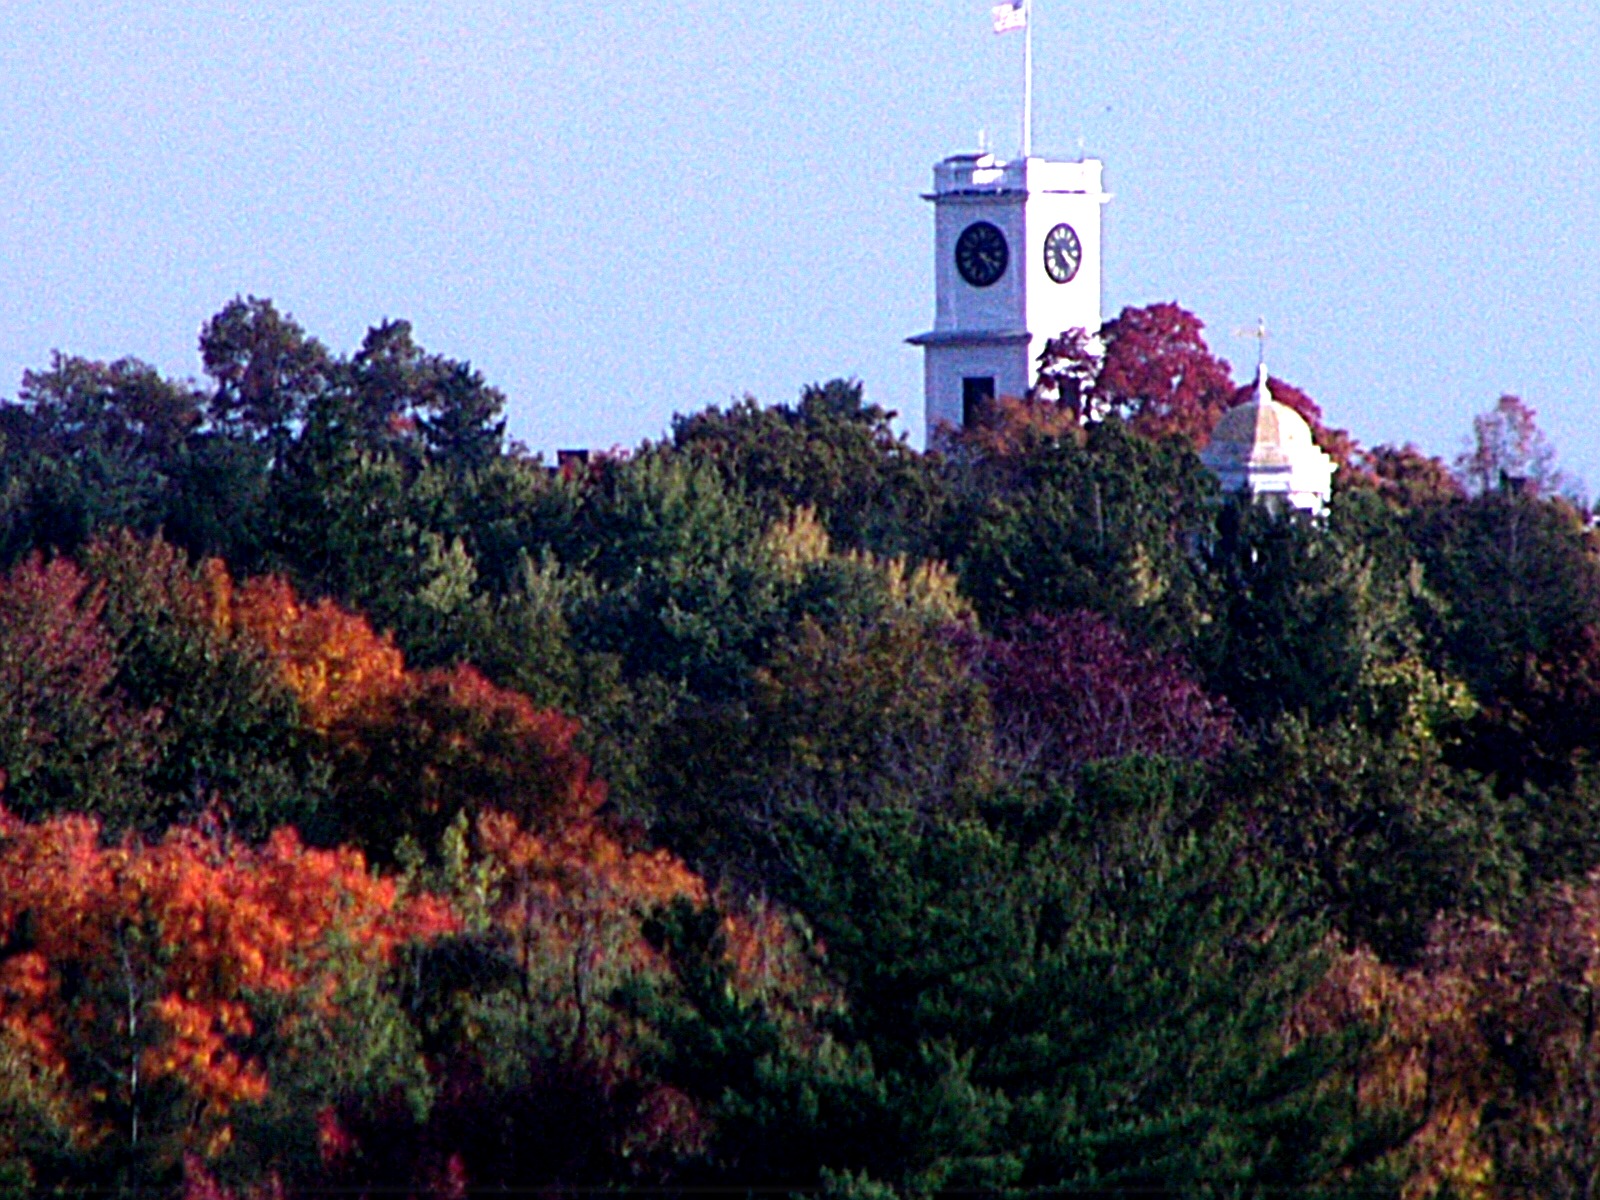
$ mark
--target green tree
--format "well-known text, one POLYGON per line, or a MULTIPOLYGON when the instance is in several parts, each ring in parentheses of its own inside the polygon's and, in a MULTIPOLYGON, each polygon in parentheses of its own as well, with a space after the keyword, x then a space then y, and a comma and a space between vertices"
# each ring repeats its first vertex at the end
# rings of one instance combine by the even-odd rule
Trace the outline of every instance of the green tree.
POLYGON ((888 553, 925 554, 943 499, 934 463, 915 452, 890 426, 895 414, 866 402, 860 382, 839 379, 805 387, 797 404, 762 407, 750 397, 724 411, 714 407, 673 420, 673 446, 693 459, 714 464, 730 487, 744 490, 767 524, 801 508, 810 508, 841 547, 888 553))
POLYGON ((1514 493, 1487 492, 1468 502, 1436 506, 1420 511, 1412 522, 1412 535, 1430 583, 1447 605, 1443 644, 1455 669, 1467 679, 1478 698, 1488 704, 1513 682, 1527 658, 1548 653, 1564 634, 1600 619, 1600 556, 1579 512, 1562 498, 1543 499, 1514 493))
POLYGON ((1195 637, 1196 656, 1212 688, 1222 693, 1247 724, 1260 729, 1282 713, 1303 714, 1315 723, 1351 710, 1364 677, 1374 665, 1397 659, 1420 646, 1437 605, 1403 539, 1391 515, 1367 494, 1337 495, 1331 516, 1324 522, 1246 502, 1229 502, 1220 513, 1217 538, 1206 556, 1215 618, 1195 637))
POLYGON ((433 461, 455 472, 478 471, 489 467, 502 453, 506 423, 503 417, 505 397, 499 390, 488 385, 481 374, 467 363, 444 360, 441 364, 441 376, 419 419, 424 442, 433 461))
POLYGON ((949 469, 953 499, 941 541, 941 555, 956 566, 964 589, 987 626, 1035 612, 1063 613, 1086 609, 1106 615, 1136 635, 1162 647, 1183 641, 1200 622, 1208 604, 1205 576, 1199 571, 1196 550, 1209 540, 1215 484, 1191 450, 1178 442, 1151 442, 1115 419, 1098 422, 1075 436, 1030 438, 1010 454, 953 451, 949 469))
POLYGON ((807 813, 971 811, 989 781, 992 757, 986 696, 955 645, 939 631, 902 619, 824 629, 810 618, 757 674, 752 696, 746 701, 688 708, 668 729, 656 754, 654 787, 658 834, 712 875, 730 874, 758 888, 768 883, 787 822, 807 813))
POLYGON ((1243 835, 1205 819, 1210 802, 1191 768, 1131 759, 1090 769, 1077 790, 1007 796, 979 816, 888 810, 804 813, 786 822, 777 891, 806 918, 844 1002, 821 1038, 795 1045, 762 1006, 738 1001, 716 970, 716 927, 679 910, 661 928, 681 986, 654 1011, 664 1037, 665 1075, 710 1106, 716 1129, 702 1179, 806 1188, 863 1179, 908 1197, 964 1188, 1000 1194, 1255 1195, 1338 1188, 1341 1169, 1362 1160, 1372 1131, 1353 1121, 1345 1102, 1320 1087, 1338 1056, 1333 1043, 1285 1045, 1282 1032, 1291 1007, 1322 971, 1316 924, 1294 919, 1298 900, 1279 878, 1245 863, 1243 835))
POLYGON ((189 442, 201 420, 201 396, 190 386, 163 379, 155 369, 130 357, 110 364, 57 354, 48 370, 25 372, 18 404, 0 405, 0 437, 6 446, 4 524, 0 528, 0 553, 8 563, 36 546, 72 550, 102 529, 124 525, 151 533, 166 520, 183 486, 189 442))
POLYGON ((596 584, 595 599, 571 614, 574 635, 581 648, 618 654, 630 675, 652 674, 705 695, 733 693, 744 687, 753 665, 763 659, 776 616, 775 576, 761 544, 762 527, 753 512, 710 466, 648 454, 637 460, 606 462, 584 496, 583 510, 569 542, 555 549, 560 560, 589 574, 596 584))
POLYGON ((781 609, 774 643, 740 692, 687 697, 664 728, 651 765, 651 791, 658 835, 710 872, 760 881, 774 851, 773 839, 791 813, 817 809, 840 813, 861 809, 968 811, 989 784, 992 756, 988 702, 956 627, 970 615, 948 572, 935 565, 916 566, 859 552, 836 553, 809 509, 773 527, 763 542, 781 609))
POLYGON ((273 521, 270 451, 265 445, 212 428, 198 432, 190 437, 182 467, 175 477, 175 492, 160 533, 196 558, 221 557, 242 574, 265 569, 273 521))
POLYGON ((275 510, 269 560, 271 567, 289 572, 305 591, 371 610, 381 625, 394 626, 396 614, 422 585, 421 568, 426 550, 427 512, 418 510, 415 473, 396 456, 364 450, 346 425, 325 405, 314 412, 274 480, 272 503, 275 510))
MULTIPOLYGON (((1239 756, 1223 787, 1250 816, 1260 836, 1255 849, 1264 859, 1304 878, 1312 902, 1341 933, 1391 962, 1410 963, 1425 944, 1430 927, 1440 914, 1459 911, 1498 920, 1512 912, 1529 884, 1527 825, 1521 802, 1504 800, 1477 774, 1450 767, 1434 734, 1419 728, 1384 728, 1384 721, 1349 714, 1315 724, 1298 715, 1281 716, 1248 754, 1239 756)), ((1440 680, 1414 659, 1399 666, 1384 684, 1371 687, 1386 700, 1437 710, 1425 720, 1447 726, 1459 720, 1466 689, 1440 680)))
POLYGON ((538 566, 550 560, 573 570, 584 557, 580 524, 591 492, 588 479, 547 470, 539 460, 517 452, 496 458, 489 466, 456 483, 453 489, 460 512, 460 534, 467 538, 485 588, 499 598, 522 590, 529 563, 538 566))
POLYGON ((371 328, 347 368, 350 416, 357 441, 368 450, 413 453, 420 447, 436 462, 457 471, 482 469, 499 454, 504 432, 504 397, 467 364, 426 352, 414 339, 410 321, 387 320, 371 328))
POLYGON ((210 421, 220 430, 266 444, 274 463, 278 463, 311 406, 336 383, 337 367, 333 355, 287 314, 280 313, 269 299, 235 297, 202 326, 199 343, 204 369, 215 385, 207 408, 210 421))
POLYGON ((141 540, 125 531, 102 538, 85 548, 82 566, 104 595, 103 622, 116 653, 116 682, 120 692, 141 708, 162 714, 153 757, 145 773, 142 805, 109 815, 109 824, 156 834, 181 821, 193 821, 214 804, 224 806, 238 832, 257 842, 285 824, 317 835, 320 810, 327 798, 328 772, 303 724, 297 701, 256 645, 222 631, 215 610, 217 565, 193 567, 179 550, 161 539, 141 540))

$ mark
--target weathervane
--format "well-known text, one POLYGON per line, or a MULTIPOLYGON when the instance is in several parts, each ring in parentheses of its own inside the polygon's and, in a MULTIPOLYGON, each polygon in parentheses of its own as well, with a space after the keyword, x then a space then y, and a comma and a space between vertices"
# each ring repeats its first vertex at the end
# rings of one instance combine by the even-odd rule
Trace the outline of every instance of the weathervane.
POLYGON ((1238 336, 1258 340, 1257 394, 1260 399, 1267 390, 1267 370, 1265 360, 1265 350, 1269 335, 1265 319, 1262 315, 1253 329, 1246 327, 1238 331, 1238 336))
POLYGON ((1265 363, 1265 349, 1269 334, 1264 316, 1260 316, 1254 328, 1246 327, 1239 330, 1237 336, 1258 340, 1258 371, 1265 363))

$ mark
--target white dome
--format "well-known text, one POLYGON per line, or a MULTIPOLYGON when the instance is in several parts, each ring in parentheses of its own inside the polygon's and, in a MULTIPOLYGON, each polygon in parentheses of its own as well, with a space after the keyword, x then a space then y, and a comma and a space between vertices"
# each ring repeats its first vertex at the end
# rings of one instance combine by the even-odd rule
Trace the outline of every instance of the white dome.
POLYGON ((1255 398, 1229 410, 1219 421, 1200 459, 1218 476, 1224 492, 1247 492, 1256 496, 1280 496, 1297 508, 1319 513, 1329 500, 1334 466, 1332 459, 1316 446, 1310 427, 1299 413, 1271 398, 1264 363, 1259 372, 1255 398))

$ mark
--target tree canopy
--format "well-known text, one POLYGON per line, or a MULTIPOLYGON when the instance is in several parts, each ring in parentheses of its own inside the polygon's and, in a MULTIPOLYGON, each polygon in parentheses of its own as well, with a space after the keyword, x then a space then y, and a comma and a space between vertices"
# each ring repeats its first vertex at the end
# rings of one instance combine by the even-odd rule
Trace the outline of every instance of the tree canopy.
POLYGON ((505 438, 506 397, 469 364, 427 351, 408 321, 383 319, 346 355, 262 298, 239 297, 201 328, 201 381, 170 380, 143 362, 54 356, 0 413, 0 1190, 231 1197, 649 1191, 653 1194, 1511 1197, 1586 1195, 1596 1155, 1592 982, 1600 818, 1600 541, 1526 403, 1504 396, 1473 424, 1471 451, 1452 464, 1409 445, 1362 448, 1292 384, 1270 381, 1341 465, 1327 512, 1313 516, 1223 496, 1196 454, 1241 390, 1191 312, 1164 302, 1052 340, 1035 394, 1004 400, 924 454, 857 380, 825 380, 774 406, 749 399, 679 415, 668 438, 555 469, 505 438))

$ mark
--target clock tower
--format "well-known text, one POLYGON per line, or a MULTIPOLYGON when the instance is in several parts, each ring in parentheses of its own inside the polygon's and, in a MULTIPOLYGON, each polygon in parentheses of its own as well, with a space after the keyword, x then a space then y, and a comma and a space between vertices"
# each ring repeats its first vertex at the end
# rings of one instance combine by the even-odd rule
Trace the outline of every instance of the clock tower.
POLYGON ((1056 162, 1029 156, 1001 163, 989 153, 951 156, 934 167, 934 190, 924 196, 935 209, 936 309, 934 328, 907 340, 924 349, 926 419, 930 442, 941 425, 961 427, 971 424, 984 400, 1025 394, 1036 380, 1038 358, 1048 340, 1075 326, 1095 335, 1101 326, 1101 207, 1111 198, 1101 190, 1101 161, 1056 162))

